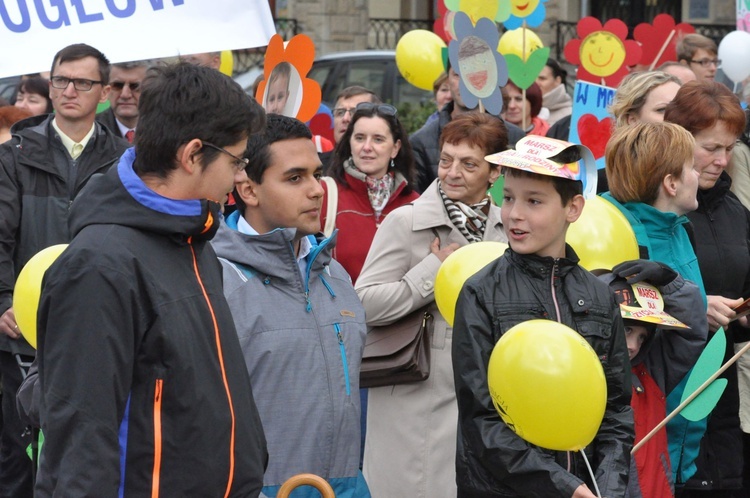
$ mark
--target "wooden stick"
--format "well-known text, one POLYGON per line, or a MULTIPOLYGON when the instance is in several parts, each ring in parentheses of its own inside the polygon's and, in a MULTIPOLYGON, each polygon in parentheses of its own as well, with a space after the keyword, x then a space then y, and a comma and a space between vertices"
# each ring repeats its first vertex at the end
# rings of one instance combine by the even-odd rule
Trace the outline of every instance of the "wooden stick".
POLYGON ((479 111, 480 113, 484 113, 485 111, 484 104, 483 106, 482 100, 480 100, 478 101, 479 111))
POLYGON ((670 33, 667 39, 661 48, 649 67, 649 71, 653 70, 657 62, 663 54, 669 44, 676 33, 676 30, 673 29, 670 33))
POLYGON ((526 89, 522 89, 522 130, 525 135, 527 129, 526 114, 527 103, 526 96, 526 89))
POLYGON ((729 367, 733 364, 746 352, 750 349, 750 342, 743 347, 717 371, 700 386, 678 406, 661 422, 653 429, 637 444, 632 449, 631 454, 635 454, 642 446, 660 430, 673 418, 678 414, 700 394, 729 367))

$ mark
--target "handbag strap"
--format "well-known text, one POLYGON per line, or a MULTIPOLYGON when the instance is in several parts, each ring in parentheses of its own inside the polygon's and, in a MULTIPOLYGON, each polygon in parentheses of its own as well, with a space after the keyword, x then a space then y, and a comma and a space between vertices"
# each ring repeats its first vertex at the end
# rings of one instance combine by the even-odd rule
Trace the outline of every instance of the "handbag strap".
POLYGON ((334 178, 327 176, 321 177, 321 181, 325 183, 327 188, 327 201, 326 220, 323 232, 326 238, 331 236, 335 228, 336 217, 337 213, 338 195, 338 188, 334 178))

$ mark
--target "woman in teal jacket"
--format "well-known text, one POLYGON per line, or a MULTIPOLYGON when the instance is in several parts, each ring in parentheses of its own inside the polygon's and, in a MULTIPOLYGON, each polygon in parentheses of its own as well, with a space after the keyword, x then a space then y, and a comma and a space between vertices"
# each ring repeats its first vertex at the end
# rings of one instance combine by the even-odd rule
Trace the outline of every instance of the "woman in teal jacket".
MULTIPOLYGON (((617 129, 608 143, 606 151, 606 170, 610 191, 602 196, 613 203, 626 217, 634 230, 642 258, 664 263, 676 271, 685 279, 694 282, 700 289, 705 308, 707 299, 696 255, 691 241, 692 229, 686 214, 698 208, 697 194, 699 173, 693 167, 695 141, 690 133, 680 126, 670 123, 639 123, 617 129)), ((705 420, 693 423, 678 415, 667 424, 669 451, 675 483, 685 483, 695 472, 695 460, 706 425, 705 420)), ((687 375, 682 379, 674 379, 665 385, 665 392, 668 396, 666 412, 670 412, 679 404, 687 375)), ((687 324, 693 327, 706 327, 702 324, 687 324)))

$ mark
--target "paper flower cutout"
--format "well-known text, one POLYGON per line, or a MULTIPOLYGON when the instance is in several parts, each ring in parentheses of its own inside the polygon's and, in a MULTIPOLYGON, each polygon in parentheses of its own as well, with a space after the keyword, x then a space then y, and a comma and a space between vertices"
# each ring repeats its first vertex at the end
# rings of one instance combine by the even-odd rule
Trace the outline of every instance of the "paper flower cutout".
POLYGON ((527 27, 536 27, 541 25, 546 15, 546 10, 544 3, 548 0, 509 0, 511 14, 504 23, 506 29, 510 30, 522 27, 524 20, 527 27))
POLYGON ((438 16, 433 24, 433 32, 439 36, 446 44, 455 39, 455 34, 453 30, 453 20, 455 12, 448 9, 445 4, 444 0, 438 0, 437 2, 438 16))
POLYGON ((474 25, 480 18, 487 18, 502 23, 508 19, 511 13, 511 6, 508 0, 444 0, 447 9, 454 12, 463 12, 467 14, 474 25))
POLYGON ((643 53, 639 63, 645 66, 657 67, 666 61, 676 61, 676 45, 679 38, 687 34, 694 33, 696 28, 686 22, 675 25, 675 19, 668 14, 659 14, 653 19, 653 24, 641 23, 635 27, 633 36, 641 45, 643 53))
POLYGON ((580 20, 577 26, 578 38, 569 41, 565 46, 564 54, 568 62, 578 66, 577 79, 605 85, 611 87, 616 87, 624 76, 628 74, 628 67, 636 64, 641 59, 642 49, 635 40, 626 40, 628 29, 624 22, 618 19, 611 19, 602 26, 600 21, 593 17, 587 17, 580 20))
POLYGON ((462 99, 468 108, 474 108, 478 106, 480 100, 489 113, 499 115, 502 110, 502 95, 499 87, 507 84, 508 74, 507 65, 504 57, 496 51, 499 41, 499 35, 497 27, 493 21, 487 18, 482 18, 478 20, 475 27, 467 14, 463 12, 456 12, 454 23, 457 39, 449 44, 449 55, 452 67, 457 70, 461 78, 459 91, 462 99))
POLYGON ((282 36, 275 34, 270 39, 265 56, 264 71, 264 78, 259 85, 255 98, 262 103, 271 74, 276 66, 282 62, 288 62, 293 68, 292 73, 296 72, 300 80, 297 84, 297 77, 290 79, 289 88, 291 92, 293 85, 298 84, 297 91, 301 91, 301 100, 294 116, 301 121, 305 122, 309 120, 316 114, 321 102, 321 90, 319 85, 315 80, 305 77, 312 66, 315 56, 315 47, 311 38, 303 34, 296 35, 288 42, 285 48, 282 36))

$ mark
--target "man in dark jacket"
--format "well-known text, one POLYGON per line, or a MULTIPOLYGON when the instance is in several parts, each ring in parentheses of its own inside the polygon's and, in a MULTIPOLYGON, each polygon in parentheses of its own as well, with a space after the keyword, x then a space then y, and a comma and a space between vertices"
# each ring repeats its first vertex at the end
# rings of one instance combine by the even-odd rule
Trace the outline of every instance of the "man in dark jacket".
POLYGON ((110 89, 109 97, 110 107, 96 116, 97 121, 111 130, 116 136, 127 139, 129 143, 133 143, 138 119, 138 102, 140 95, 140 86, 151 63, 149 60, 138 61, 113 64, 110 73, 110 89))
MULTIPOLYGON (((460 94, 460 75, 451 67, 448 71, 448 80, 453 100, 444 106, 438 114, 438 119, 433 119, 412 135, 409 140, 413 150, 418 175, 417 182, 417 190, 421 193, 428 187, 437 176, 438 163, 440 154, 439 147, 439 139, 443 129, 454 117, 467 112, 479 112, 466 107, 460 94)), ((509 147, 514 147, 517 141, 524 136, 523 130, 513 124, 503 120, 508 132, 509 147)))
POLYGON ((128 150, 114 168, 92 180, 72 205, 71 224, 74 240, 47 272, 39 310, 39 374, 41 389, 41 425, 45 437, 34 496, 209 496, 256 497, 260 493, 267 455, 265 440, 238 337, 223 291, 221 265, 208 242, 219 228, 220 209, 236 183, 245 179, 247 137, 264 125, 264 112, 237 84, 214 69, 183 64, 152 70, 144 82, 139 107, 139 133, 136 148, 128 150))
POLYGON ((100 51, 87 45, 77 44, 66 47, 56 54, 52 66, 50 95, 56 114, 29 118, 18 123, 12 129, 12 139, 0 146, 0 276, 0 367, 3 381, 3 430, 0 442, 0 497, 32 496, 32 466, 24 451, 30 439, 22 436, 24 429, 16 411, 15 394, 22 380, 22 374, 19 364, 31 362, 35 352, 20 334, 12 307, 12 295, 16 277, 25 263, 37 252, 51 245, 68 242, 70 238, 67 222, 70 203, 93 174, 107 170, 128 147, 127 142, 117 138, 108 130, 95 122, 96 105, 106 100, 108 92, 109 61, 100 51))

